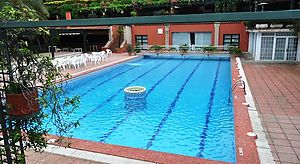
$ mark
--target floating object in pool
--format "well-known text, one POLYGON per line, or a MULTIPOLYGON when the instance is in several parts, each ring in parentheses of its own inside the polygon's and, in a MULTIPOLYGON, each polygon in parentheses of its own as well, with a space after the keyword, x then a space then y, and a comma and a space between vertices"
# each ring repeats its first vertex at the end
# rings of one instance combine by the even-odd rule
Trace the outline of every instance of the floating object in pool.
POLYGON ((143 98, 145 97, 146 89, 145 87, 139 86, 129 86, 131 87, 127 87, 124 89, 125 95, 125 97, 128 98, 136 99, 143 98))
POLYGON ((145 109, 146 107, 146 97, 145 99, 146 93, 146 88, 141 86, 131 86, 124 89, 125 95, 125 108, 131 111, 137 111, 135 110, 145 109))
POLYGON ((142 65, 141 63, 127 63, 127 65, 137 66, 142 65))

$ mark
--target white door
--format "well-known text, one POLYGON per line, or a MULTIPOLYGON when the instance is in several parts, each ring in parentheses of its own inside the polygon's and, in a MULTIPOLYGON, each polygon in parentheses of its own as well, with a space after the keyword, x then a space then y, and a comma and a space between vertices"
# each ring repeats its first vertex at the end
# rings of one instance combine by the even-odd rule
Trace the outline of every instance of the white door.
POLYGON ((261 41, 260 54, 260 60, 291 60, 295 61, 297 58, 297 52, 298 38, 294 37, 291 33, 262 33, 261 41))
POLYGON ((261 45, 260 56, 260 60, 272 60, 273 53, 274 39, 273 37, 262 37, 261 40, 261 45))
POLYGON ((288 38, 287 43, 286 56, 286 60, 291 60, 295 61, 297 57, 297 50, 298 38, 288 38))
POLYGON ((276 38, 275 49, 274 60, 283 60, 285 59, 286 47, 286 38, 276 38))

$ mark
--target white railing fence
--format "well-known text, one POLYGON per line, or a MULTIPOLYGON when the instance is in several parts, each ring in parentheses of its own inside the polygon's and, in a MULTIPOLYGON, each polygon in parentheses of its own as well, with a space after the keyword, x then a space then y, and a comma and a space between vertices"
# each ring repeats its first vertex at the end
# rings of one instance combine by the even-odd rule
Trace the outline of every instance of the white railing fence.
MULTIPOLYGON (((212 46, 206 45, 186 45, 188 49, 188 52, 206 52, 210 51, 225 52, 229 51, 229 48, 233 46, 216 45, 212 46)), ((142 51, 154 51, 154 47, 152 46, 161 46, 160 51, 171 52, 179 52, 180 50, 180 46, 183 46, 181 45, 139 45, 135 46, 135 49, 138 49, 142 51)))

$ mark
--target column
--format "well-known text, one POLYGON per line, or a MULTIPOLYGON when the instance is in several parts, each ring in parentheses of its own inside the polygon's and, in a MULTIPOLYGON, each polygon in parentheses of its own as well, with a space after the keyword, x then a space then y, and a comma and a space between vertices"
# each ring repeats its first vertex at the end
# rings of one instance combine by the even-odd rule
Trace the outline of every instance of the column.
POLYGON ((169 47, 170 43, 169 38, 169 32, 170 24, 165 24, 165 46, 168 47, 169 47))
POLYGON ((87 51, 87 44, 86 40, 87 36, 87 32, 85 29, 83 32, 83 41, 84 45, 83 49, 83 53, 86 53, 87 51))
POLYGON ((124 26, 124 40, 126 40, 127 44, 132 44, 132 33, 131 26, 124 26))
POLYGON ((219 36, 220 22, 215 22, 214 25, 214 46, 218 46, 219 44, 219 36))

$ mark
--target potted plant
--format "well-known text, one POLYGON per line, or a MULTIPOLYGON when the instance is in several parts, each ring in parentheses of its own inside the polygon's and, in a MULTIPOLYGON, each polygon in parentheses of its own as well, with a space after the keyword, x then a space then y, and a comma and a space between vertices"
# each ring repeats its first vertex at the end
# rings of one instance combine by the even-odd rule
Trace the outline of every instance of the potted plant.
POLYGON ((187 53, 189 49, 189 48, 187 44, 182 44, 184 45, 180 45, 179 48, 180 53, 182 56, 186 54, 187 54, 187 53))
POLYGON ((127 51, 129 56, 131 56, 133 52, 133 48, 132 44, 128 44, 127 47, 127 51))
POLYGON ((229 50, 229 54, 233 55, 234 56, 238 56, 238 57, 242 56, 243 53, 242 52, 240 48, 235 46, 231 46, 227 49, 229 50))
POLYGON ((212 46, 206 46, 208 47, 203 47, 203 51, 204 53, 208 53, 208 55, 209 55, 217 51, 217 48, 212 46))
MULTIPOLYGON (((3 87, 6 100, 2 102, 6 107, 2 114, 7 115, 0 120, 2 125, 8 122, 16 122, 8 128, 1 126, 2 134, 6 134, 6 140, 9 140, 10 144, 0 148, 1 153, 9 151, 13 152, 19 150, 12 146, 17 144, 17 142, 22 143, 25 149, 32 148, 36 151, 40 151, 47 146, 46 134, 50 131, 45 125, 52 122, 56 129, 54 131, 57 136, 62 137, 66 137, 70 136, 69 130, 79 125, 78 120, 72 121, 67 119, 68 115, 72 114, 78 107, 79 100, 79 96, 70 97, 66 97, 65 93, 66 89, 66 83, 61 80, 70 78, 70 74, 63 74, 52 62, 51 58, 47 56, 39 54, 35 49, 30 49, 28 43, 42 35, 47 37, 50 31, 40 28, 16 28, 12 29, 0 29, 1 34, 6 34, 6 38, 4 42, 2 37, 0 41, 0 69, 6 73, 1 80, 5 82, 3 87)), ((29 10, 25 11, 34 13, 28 14, 23 14, 22 8, 16 8, 9 6, 1 6, 0 15, 4 16, 1 20, 29 20, 28 16, 33 16, 36 12, 29 10)), ((20 152, 15 152, 11 158, 14 158, 21 163, 25 162, 25 157, 21 150, 20 152)), ((35 17, 29 19, 39 20, 35 17)))
POLYGON ((22 91, 22 87, 17 83, 10 83, 6 90, 6 99, 8 107, 8 113, 10 117, 15 118, 22 118, 30 116, 35 114, 39 111, 38 98, 38 92, 36 88, 30 88, 29 87, 27 91, 22 91))
POLYGON ((157 56, 160 54, 158 53, 162 53, 160 52, 165 48, 162 46, 158 45, 155 45, 151 46, 149 50, 154 51, 157 56))
POLYGON ((176 50, 176 48, 175 47, 171 47, 167 50, 170 52, 175 52, 176 50))
POLYGON ((141 51, 141 47, 139 46, 135 46, 134 51, 135 55, 136 53, 140 53, 141 51))

